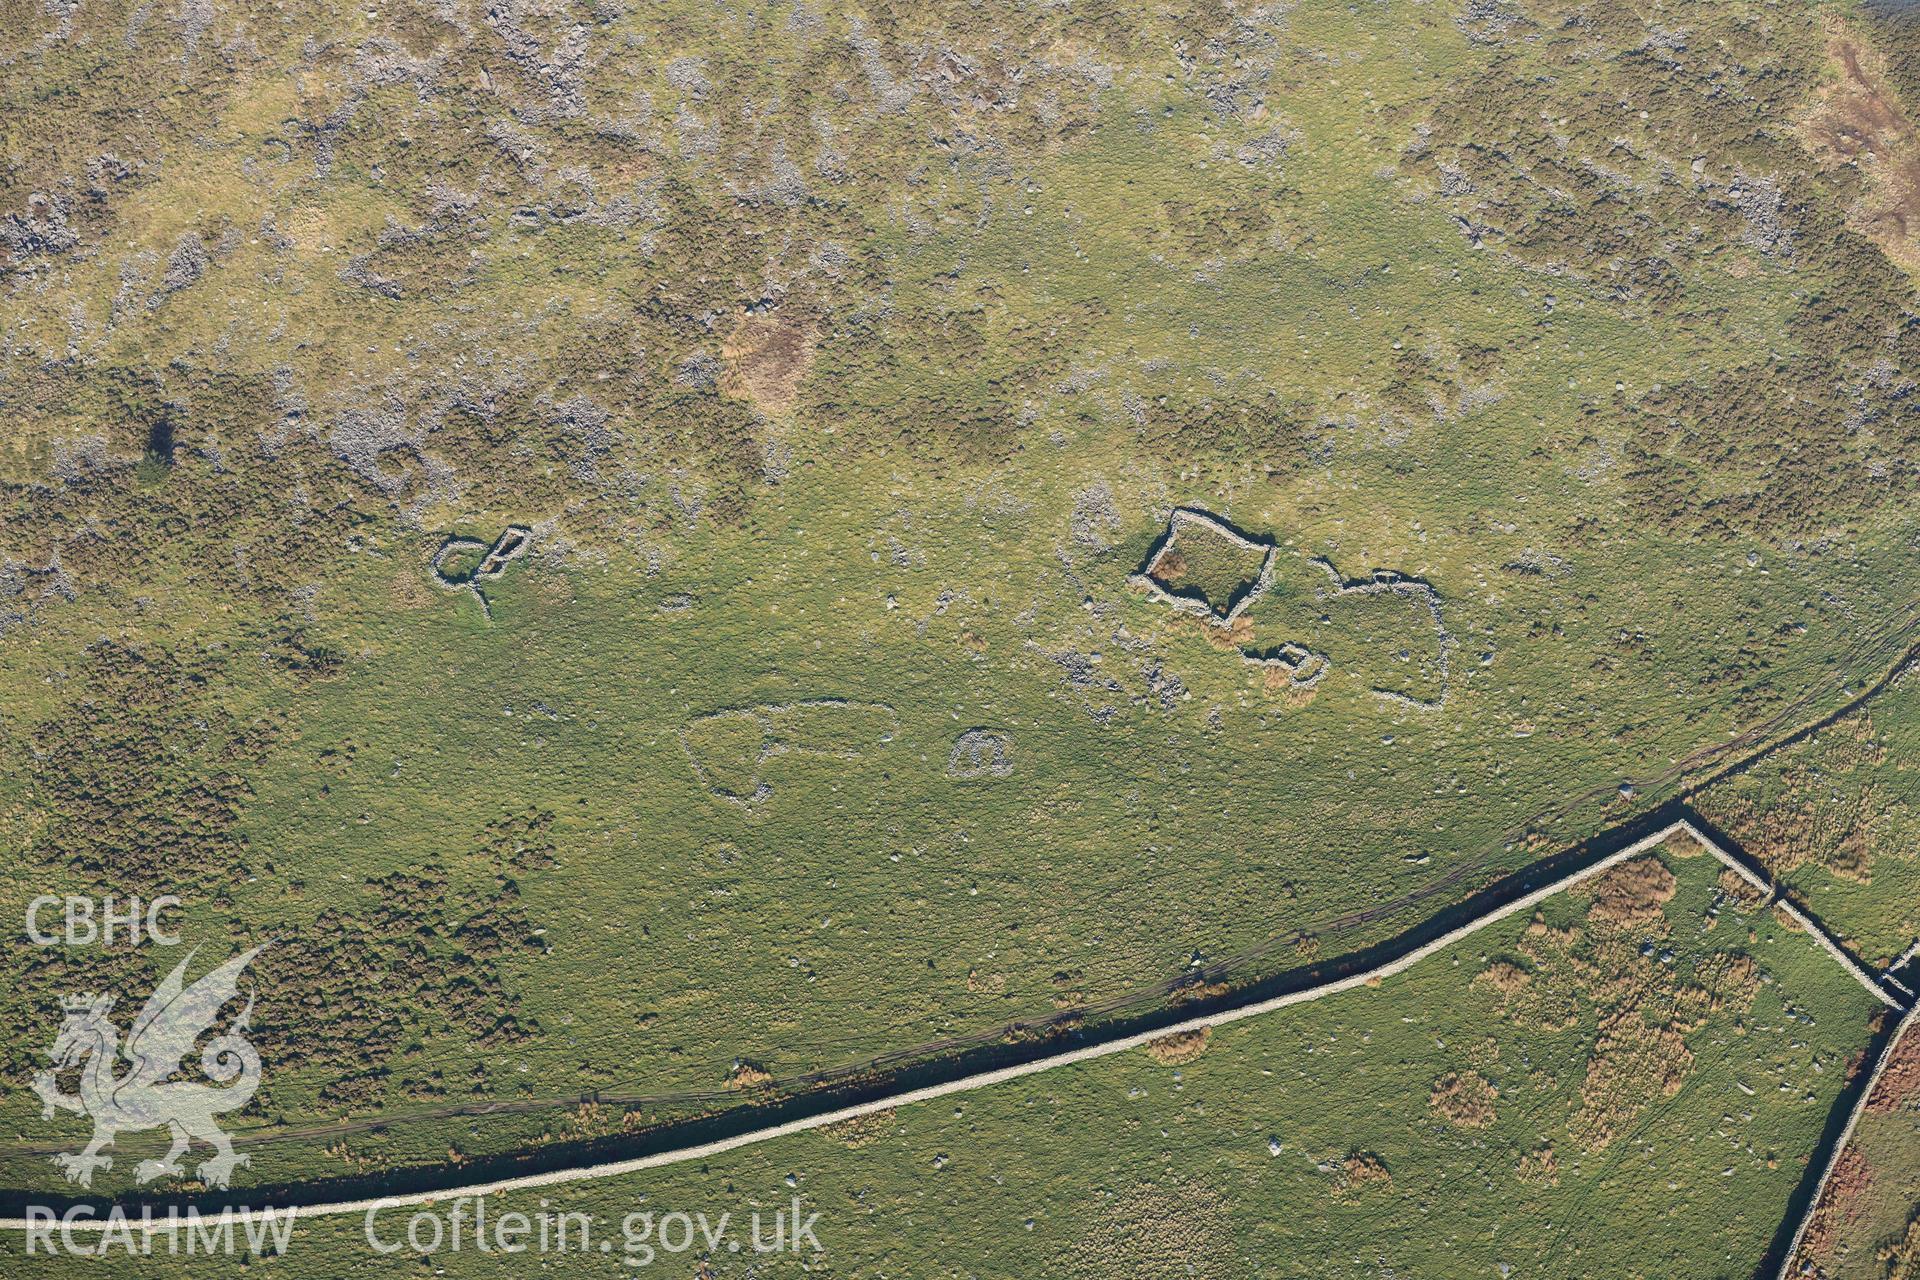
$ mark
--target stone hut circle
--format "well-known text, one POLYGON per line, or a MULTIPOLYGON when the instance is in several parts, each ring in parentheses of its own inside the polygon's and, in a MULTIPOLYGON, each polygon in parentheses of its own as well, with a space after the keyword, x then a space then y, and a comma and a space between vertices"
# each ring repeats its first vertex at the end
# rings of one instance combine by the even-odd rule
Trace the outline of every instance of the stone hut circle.
POLYGON ((677 734, 697 782, 717 799, 749 811, 764 803, 774 791, 763 775, 768 764, 781 756, 817 757, 853 762, 892 742, 899 732, 899 717, 890 703, 821 698, 786 703, 726 708, 690 718, 677 734))
POLYGON ((962 780, 1008 777, 1014 772, 1011 739, 1007 734, 984 728, 971 728, 960 734, 953 744, 945 770, 947 777, 962 780))
POLYGON ((508 525, 493 543, 451 535, 444 540, 430 561, 435 584, 448 591, 470 591, 479 602, 485 616, 491 620, 491 605, 480 588, 480 583, 499 579, 510 562, 524 555, 532 543, 532 531, 524 526, 508 525), (457 566, 463 561, 477 556, 471 568, 462 569, 457 566))
POLYGON ((1219 517, 1198 508, 1182 507, 1172 510, 1167 530, 1151 549, 1140 569, 1128 579, 1129 583, 1171 607, 1200 616, 1217 625, 1230 625, 1271 586, 1277 548, 1272 542, 1255 539, 1219 517))
MULTIPOLYGON (((1274 541, 1248 534, 1221 517, 1199 508, 1183 506, 1172 510, 1166 531, 1152 546, 1139 570, 1127 582, 1169 607, 1200 617, 1216 628, 1228 629, 1273 587, 1278 549, 1274 541)), ((1433 700, 1418 699, 1392 689, 1376 687, 1369 691, 1377 698, 1415 710, 1432 711, 1444 708, 1450 689, 1450 657, 1458 642, 1447 629, 1440 595, 1428 581, 1390 569, 1377 568, 1362 578, 1347 579, 1324 557, 1314 556, 1306 562, 1326 575, 1327 584, 1313 594, 1325 603, 1341 597, 1389 595, 1413 601, 1423 608, 1432 626, 1436 647, 1433 665, 1439 686, 1433 700)), ((1292 640, 1276 645, 1238 648, 1243 660, 1297 691, 1311 689, 1326 677, 1335 665, 1332 656, 1292 640)))

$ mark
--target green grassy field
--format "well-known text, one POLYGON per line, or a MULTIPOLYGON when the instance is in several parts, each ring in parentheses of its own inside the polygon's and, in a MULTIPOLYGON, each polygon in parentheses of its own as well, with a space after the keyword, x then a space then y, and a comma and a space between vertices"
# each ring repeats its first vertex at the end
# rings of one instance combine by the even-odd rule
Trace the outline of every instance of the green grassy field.
MULTIPOLYGON (((368 552, 361 570, 328 590, 305 641, 341 655, 341 672, 305 683, 258 670, 275 725, 218 871, 227 927, 189 907, 190 942, 285 938, 258 963, 268 994, 258 1020, 286 1062, 269 1077, 262 1119, 391 1112, 484 1096, 570 1098, 589 1088, 646 1095, 719 1089, 738 1058, 780 1074, 811 1070, 1150 984, 1423 884, 1468 856, 1511 867, 1525 851, 1502 852, 1514 827, 1588 780, 1625 777, 1712 739, 1695 723, 1648 725, 1629 748, 1554 728, 1575 707, 1520 691, 1576 681, 1556 650, 1519 651, 1464 675, 1440 724, 1333 682, 1307 708, 1276 708, 1232 655, 1178 633, 1159 651, 1129 651, 1115 630, 1162 625, 1155 607, 1107 587, 1115 619, 1089 627, 1069 604, 1034 641, 992 604, 1018 601, 1038 550, 980 536, 970 603, 946 609, 908 573, 873 582, 869 558, 817 535, 787 544, 788 574, 728 576, 726 551, 653 585, 617 561, 603 569, 514 568, 495 591, 491 627, 470 599, 422 591, 420 607, 345 630, 355 599, 387 599, 395 576, 419 574, 415 542, 368 552), (757 766, 765 798, 745 808, 700 782, 681 739, 687 725, 719 708, 774 706, 839 697, 893 708, 898 734, 867 733, 858 759, 794 750, 757 766), (980 723, 1003 727, 1015 742, 1015 775, 985 782, 948 779, 944 767, 957 734, 980 723), (1543 662, 1518 689, 1483 672, 1543 662), (855 629, 853 648, 820 641, 832 623, 855 629), (699 595, 686 611, 658 607, 678 587, 699 595), (499 930, 467 927, 489 912, 507 917, 499 930), (1063 653, 1089 655, 1085 670, 1063 668, 1063 653), (1170 678, 1195 696, 1162 695, 1170 678)), ((24 1058, 45 990, 79 980, 73 955, 33 954, 32 982, 13 992, 24 1058)), ((163 737, 209 710, 164 701, 137 730, 163 737)), ((1411 924, 1408 914, 1318 945, 1336 951, 1411 924)), ((131 975, 172 955, 126 956, 131 975)), ((420 1158, 445 1150, 436 1133, 421 1137, 420 1158)), ((332 1163, 303 1148, 299 1170, 332 1163)), ((20 877, 20 900, 46 882, 20 877)), ((125 829, 109 817, 98 846, 125 829)))
MULTIPOLYGON (((627 1213, 734 1213, 743 1240, 750 1214, 799 1203, 817 1214, 818 1251, 772 1258, 718 1247, 653 1259, 666 1274, 1053 1275, 1082 1276, 1672 1275, 1746 1277, 1770 1239, 1876 1006, 1812 942, 1730 897, 1713 859, 1673 845, 1439 953, 1386 983, 1219 1029, 1198 1043, 1163 1045, 752 1147, 688 1167, 490 1198, 488 1214, 587 1213, 597 1223, 586 1256, 541 1258, 444 1252, 401 1263, 453 1276, 525 1275, 535 1266, 606 1275, 638 1269, 619 1228, 627 1213)), ((343 1276, 395 1265, 370 1253, 359 1217, 299 1224, 285 1256, 256 1259, 247 1274, 343 1276)), ((219 1265, 161 1258, 139 1262, 141 1275, 222 1274, 219 1265)), ((409 1210, 377 1214, 373 1233, 385 1245, 405 1240, 409 1210)), ((65 1274, 54 1261, 24 1259, 9 1240, 11 1275, 65 1274)))
POLYGON ((1913 765, 1920 742, 1920 717, 1915 716, 1916 684, 1910 675, 1861 709, 1814 737, 1773 754, 1746 771, 1708 789, 1695 800, 1701 812, 1740 841, 1868 963, 1884 967, 1920 939, 1920 782, 1913 765))

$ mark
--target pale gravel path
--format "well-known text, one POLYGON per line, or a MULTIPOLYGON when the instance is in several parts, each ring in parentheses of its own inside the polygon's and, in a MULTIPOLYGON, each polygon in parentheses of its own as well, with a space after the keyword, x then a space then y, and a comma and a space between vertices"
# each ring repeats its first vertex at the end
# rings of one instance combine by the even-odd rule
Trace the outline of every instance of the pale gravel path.
MULTIPOLYGON (((217 1217, 243 1223, 252 1219, 311 1218, 375 1212, 466 1197, 476 1197, 622 1175, 712 1158, 733 1150, 904 1106, 917 1104, 1132 1050, 1164 1037, 1221 1026, 1381 982, 1454 945, 1487 926, 1535 906, 1574 884, 1648 852, 1674 835, 1686 835, 1734 871, 1810 933, 1875 997, 1899 1011, 1899 1003, 1808 917, 1780 899, 1769 884, 1684 818, 1596 862, 1490 911, 1405 954, 1372 969, 1226 1011, 1214 1013, 1016 1065, 881 1097, 820 1115, 785 1122, 716 1141, 643 1156, 507 1178, 441 1190, 258 1210, 223 1210, 217 1217)), ((129 1217, 124 1226, 155 1233, 170 1230, 163 1216, 147 1226, 129 1217)), ((112 1223, 107 1218, 72 1223, 75 1230, 104 1230, 112 1223)), ((0 1218, 0 1229, 25 1231, 30 1227, 25 1218, 0 1218)))

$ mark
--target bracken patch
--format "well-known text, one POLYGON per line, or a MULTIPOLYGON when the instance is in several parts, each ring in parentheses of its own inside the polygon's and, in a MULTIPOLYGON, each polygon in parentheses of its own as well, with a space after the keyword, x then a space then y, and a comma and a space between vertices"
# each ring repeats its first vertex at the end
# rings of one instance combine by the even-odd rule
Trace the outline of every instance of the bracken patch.
POLYGON ((1516 1170, 1516 1178, 1525 1185, 1551 1187, 1559 1185, 1559 1165, 1552 1146, 1544 1144, 1522 1155, 1516 1170))
POLYGON ((1903 1237, 1884 1246, 1876 1253, 1877 1260, 1887 1265, 1885 1280, 1920 1280, 1920 1212, 1916 1212, 1903 1237))
POLYGON ((1657 1099, 1675 1096, 1691 1072, 1694 1059, 1682 1036, 1670 1027, 1650 1025, 1638 1012, 1623 1012, 1604 1022, 1582 1085, 1579 1105, 1569 1123, 1569 1132, 1585 1151, 1600 1152, 1610 1145, 1623 1127, 1657 1099))
POLYGON ((1497 1117, 1495 1104, 1500 1092, 1478 1072, 1469 1071, 1464 1073, 1450 1073, 1435 1082, 1430 1095, 1429 1105, 1433 1113, 1458 1128, 1477 1129, 1489 1127, 1497 1117))
POLYGON ((1920 1034, 1910 1030, 1895 1048, 1867 1104, 1868 1112, 1887 1114, 1920 1107, 1920 1034))
POLYGON ((1856 1147, 1849 1145, 1835 1160, 1831 1175, 1811 1216, 1802 1243, 1799 1258, 1802 1264, 1818 1268, 1832 1260, 1845 1224, 1855 1218, 1873 1180, 1871 1168, 1856 1147))
POLYGON ((1678 883, 1672 872, 1656 857, 1644 857, 1613 867, 1585 887, 1593 896, 1588 918, 1625 928, 1661 919, 1663 906, 1673 898, 1678 883))
POLYGON ((1178 1065, 1195 1060, 1207 1049, 1212 1029, 1203 1027, 1196 1030, 1177 1033, 1149 1041, 1144 1047, 1147 1054, 1155 1061, 1163 1065, 1178 1065))
POLYGON ((1392 1175, 1384 1160, 1376 1154, 1369 1152, 1354 1152, 1345 1157, 1335 1169, 1331 1193, 1337 1197, 1344 1197, 1372 1190, 1389 1190, 1392 1185, 1392 1175))

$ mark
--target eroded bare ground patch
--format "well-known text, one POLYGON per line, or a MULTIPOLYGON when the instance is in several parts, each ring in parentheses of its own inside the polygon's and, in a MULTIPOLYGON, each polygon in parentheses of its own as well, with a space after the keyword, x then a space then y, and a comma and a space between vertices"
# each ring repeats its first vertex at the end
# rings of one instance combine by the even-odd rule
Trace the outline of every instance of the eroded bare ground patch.
POLYGON ((1826 52, 1840 75, 1839 81, 1823 90, 1803 129, 1803 138, 1812 155, 1828 170, 1858 169, 1862 187, 1848 214, 1851 225, 1874 240, 1891 259, 1910 272, 1920 273, 1920 135, 1912 117, 1887 80, 1884 58, 1837 24, 1830 32, 1826 52))
POLYGON ((719 381, 720 391, 733 398, 746 400, 771 417, 784 417, 792 411, 801 384, 814 363, 816 332, 812 319, 793 307, 744 312, 722 348, 725 370, 719 381))

